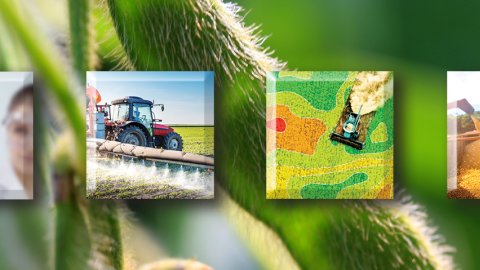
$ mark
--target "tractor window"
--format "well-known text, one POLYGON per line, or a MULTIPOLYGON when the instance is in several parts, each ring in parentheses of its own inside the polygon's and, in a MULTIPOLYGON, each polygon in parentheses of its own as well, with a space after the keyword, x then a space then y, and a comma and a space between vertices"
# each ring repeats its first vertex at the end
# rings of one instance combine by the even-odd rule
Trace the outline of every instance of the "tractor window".
POLYGON ((116 104, 118 105, 113 105, 112 117, 112 121, 128 121, 129 119, 129 104, 116 104))
POLYGON ((133 121, 138 121, 142 123, 150 132, 152 136, 152 132, 150 124, 152 123, 152 121, 151 107, 149 104, 139 103, 133 103, 133 121))

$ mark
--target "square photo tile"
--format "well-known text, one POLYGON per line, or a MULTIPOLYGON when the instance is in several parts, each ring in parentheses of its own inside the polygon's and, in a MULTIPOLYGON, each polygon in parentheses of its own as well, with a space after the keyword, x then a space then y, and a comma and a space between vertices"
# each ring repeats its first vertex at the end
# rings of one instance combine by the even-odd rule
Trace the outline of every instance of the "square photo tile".
POLYGON ((0 148, 4 150, 0 152, 0 169, 2 172, 0 179, 0 199, 23 199, 21 200, 33 199, 34 157, 34 145, 33 141, 34 130, 33 119, 34 111, 33 98, 34 94, 33 89, 33 72, 0 72, 0 89, 2 94, 0 115, 1 122, 0 141, 0 148))
POLYGON ((477 88, 480 81, 480 72, 447 72, 448 83, 447 94, 447 161, 447 199, 480 199, 480 97, 478 94, 477 88))
POLYGON ((270 72, 267 78, 267 199, 393 199, 393 71, 319 72, 307 72, 287 71, 285 72, 270 72))
POLYGON ((212 199, 214 195, 214 129, 213 106, 214 76, 213 72, 87 72, 86 99, 87 155, 87 198, 92 199, 212 199))

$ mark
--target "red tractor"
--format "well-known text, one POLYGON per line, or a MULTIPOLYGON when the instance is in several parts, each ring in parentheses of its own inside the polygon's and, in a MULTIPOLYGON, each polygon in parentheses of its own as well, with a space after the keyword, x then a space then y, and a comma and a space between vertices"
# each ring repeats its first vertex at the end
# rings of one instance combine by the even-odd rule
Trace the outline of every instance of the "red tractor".
POLYGON ((101 111, 105 117, 105 139, 112 140, 135 145, 149 147, 163 148, 167 150, 171 150, 182 151, 183 147, 183 141, 180 135, 175 132, 173 128, 163 125, 155 123, 163 120, 155 119, 155 115, 152 109, 155 106, 159 106, 163 112, 164 104, 153 104, 153 102, 134 96, 128 96, 123 98, 117 99, 112 101, 111 105, 96 105, 97 111, 101 111))

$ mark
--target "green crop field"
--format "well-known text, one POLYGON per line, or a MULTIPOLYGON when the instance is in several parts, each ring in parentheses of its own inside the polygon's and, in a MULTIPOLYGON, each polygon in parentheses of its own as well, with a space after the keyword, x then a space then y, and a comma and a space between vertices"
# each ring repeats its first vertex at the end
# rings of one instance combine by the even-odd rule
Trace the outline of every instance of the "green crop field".
POLYGON ((192 126, 194 127, 186 126, 170 126, 183 138, 184 146, 183 151, 207 156, 214 157, 214 127, 210 126, 202 127, 192 126))
POLYGON ((87 198, 92 199, 209 199, 213 198, 213 171, 208 169, 157 162, 132 160, 124 160, 118 158, 114 159, 88 159, 87 164, 87 198))
MULTIPOLYGON (((87 198, 92 199, 212 199, 214 195, 214 174, 213 170, 175 164, 170 164, 126 158, 115 157, 115 159, 99 158, 87 158, 87 198)), ((214 127, 195 127, 179 126, 173 128, 182 137, 184 144, 183 151, 207 156, 214 157, 214 127)))

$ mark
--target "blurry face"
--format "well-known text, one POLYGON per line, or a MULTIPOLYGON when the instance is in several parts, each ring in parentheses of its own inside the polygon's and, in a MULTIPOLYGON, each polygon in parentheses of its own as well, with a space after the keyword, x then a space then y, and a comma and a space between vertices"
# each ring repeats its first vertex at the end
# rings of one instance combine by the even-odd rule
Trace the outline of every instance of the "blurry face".
POLYGON ((9 112, 5 122, 5 125, 11 161, 15 171, 23 173, 24 177, 33 176, 33 105, 28 103, 26 104, 20 104, 15 107, 9 112))

